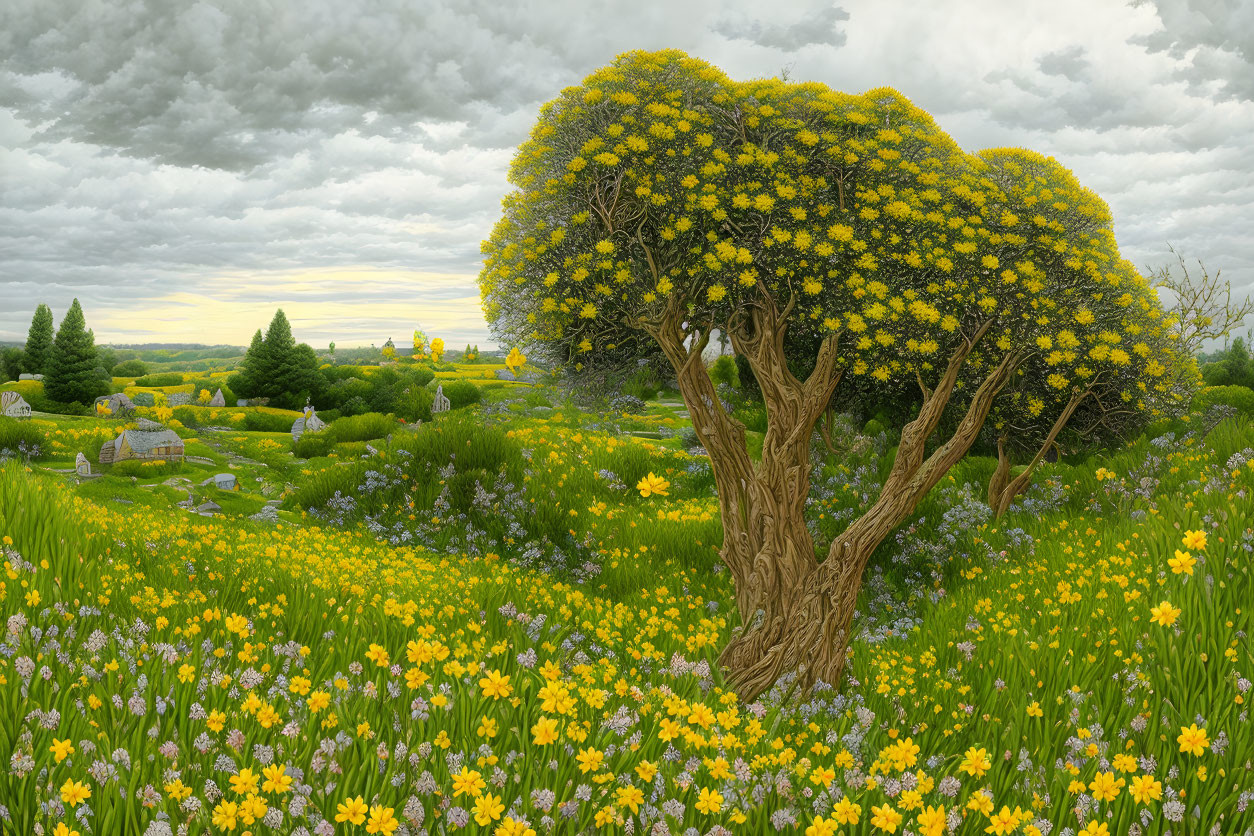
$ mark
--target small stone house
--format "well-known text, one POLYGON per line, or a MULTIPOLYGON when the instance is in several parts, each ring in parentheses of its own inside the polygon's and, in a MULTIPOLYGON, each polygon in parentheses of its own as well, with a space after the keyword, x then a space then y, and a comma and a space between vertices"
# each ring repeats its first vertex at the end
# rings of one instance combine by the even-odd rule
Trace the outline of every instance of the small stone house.
POLYGON ((6 391, 0 394, 0 414, 14 418, 26 418, 31 416, 31 407, 18 392, 6 391))
POLYGON ((129 459, 144 460, 182 460, 184 456, 184 441, 171 430, 165 429, 158 431, 124 430, 116 439, 105 442, 100 449, 98 460, 101 464, 109 464, 129 459))

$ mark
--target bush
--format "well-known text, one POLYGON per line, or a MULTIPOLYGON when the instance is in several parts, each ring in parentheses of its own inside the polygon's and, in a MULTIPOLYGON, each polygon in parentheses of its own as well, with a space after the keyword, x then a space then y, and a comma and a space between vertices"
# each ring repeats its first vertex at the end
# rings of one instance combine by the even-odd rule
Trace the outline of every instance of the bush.
POLYGON ((137 379, 134 385, 148 388, 177 386, 182 385, 184 381, 181 373, 170 372, 143 376, 137 379))
POLYGON ((139 378, 148 374, 148 370, 147 366, 143 361, 136 359, 131 359, 120 363, 113 367, 112 373, 114 377, 129 378, 139 378))
POLYGON ((94 402, 91 407, 79 402, 62 403, 48 399, 41 390, 39 393, 26 399, 34 411, 53 414, 70 415, 81 415, 94 414, 94 402))
POLYGON ((420 387, 424 387, 435 379, 435 373, 429 367, 423 366, 419 366, 407 371, 404 377, 407 384, 415 384, 420 387))
POLYGON ((136 406, 149 407, 155 406, 155 395, 151 392, 137 392, 131 399, 136 406))
POLYGON ((709 375, 712 381, 716 386, 720 383, 739 388, 739 376, 734 356, 725 354, 718 357, 709 369, 709 375))
POLYGON ((536 388, 529 389, 523 399, 525 404, 529 407, 533 408, 538 407, 551 407, 552 403, 543 390, 536 388))
POLYGON ((434 398, 432 390, 421 386, 413 385, 400 393, 396 400, 395 407, 395 414, 406 421, 412 423, 418 421, 430 421, 432 416, 431 409, 434 398))
POLYGON ((29 451, 37 449, 41 451, 31 457, 36 458, 45 451, 45 437, 39 428, 26 421, 20 421, 15 419, 0 417, 0 451, 9 451, 9 455, 17 455, 20 448, 29 451))
POLYGON ((200 403, 198 398, 200 391, 204 390, 209 392, 210 398, 218 389, 222 390, 225 404, 229 406, 234 406, 237 399, 233 390, 223 382, 210 379, 198 379, 192 385, 192 393, 193 403, 200 403))
POLYGON ((1208 411, 1211 406, 1221 404, 1233 407, 1243 414, 1254 415, 1254 390, 1241 386, 1210 386, 1202 388, 1195 397, 1192 404, 1192 410, 1204 413, 1208 411))
POLYGON ((366 441, 385 437, 395 429, 396 425, 392 416, 375 413, 368 413, 361 415, 342 418, 329 425, 323 433, 328 434, 334 443, 340 443, 358 441, 366 441))
POLYGON ((192 427, 200 426, 200 422, 198 413, 193 407, 187 406, 180 406, 173 409, 173 417, 185 426, 192 427))
POLYGON ((293 452, 296 457, 306 459, 324 456, 328 455, 336 443, 327 430, 317 432, 305 432, 293 445, 293 452))
POLYGON ((659 388, 659 382, 655 373, 649 366, 642 366, 631 375, 620 387, 620 394, 640 399, 642 401, 652 400, 657 396, 659 388))
POLYGON ((340 412, 344 415, 348 416, 364 414, 369 411, 369 405, 361 396, 354 396, 343 402, 340 408, 340 412))
POLYGON ((479 403, 482 399, 482 393, 477 385, 466 380, 457 380, 443 387, 444 395, 449 399, 451 409, 457 409, 479 403))
POLYGON ((261 411, 257 409, 245 409, 244 429, 253 432, 289 432, 295 419, 286 415, 261 411))
POLYGON ((767 414, 764 406, 757 404, 736 412, 735 417, 742 422, 747 430, 757 432, 765 433, 767 428, 767 414))

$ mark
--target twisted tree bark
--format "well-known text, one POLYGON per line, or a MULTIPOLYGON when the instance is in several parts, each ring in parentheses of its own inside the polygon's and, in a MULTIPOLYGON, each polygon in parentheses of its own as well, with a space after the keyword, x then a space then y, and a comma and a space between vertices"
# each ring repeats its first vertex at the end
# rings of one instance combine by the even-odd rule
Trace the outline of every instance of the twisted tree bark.
POLYGON ((1006 436, 998 438, 998 465, 990 479, 988 503, 993 512, 995 519, 1002 516, 1016 497, 1028 489, 1035 468, 1046 455, 1080 404, 1088 394, 1090 389, 1074 394, 1056 420, 1047 436, 1025 468, 1012 479, 1010 473, 1012 464, 1009 452, 1005 447, 1006 436))
POLYGON ((783 345, 789 308, 779 312, 767 294, 742 325, 730 331, 733 346, 750 364, 761 387, 769 418, 761 460, 755 468, 747 452, 744 426, 724 411, 701 358, 711 329, 685 328, 682 310, 672 309, 648 329, 671 363, 698 437, 709 453, 717 487, 724 534, 721 558, 732 574, 742 626, 719 657, 732 685, 744 699, 754 699, 786 673, 797 670, 800 683, 807 692, 818 682, 837 683, 844 668, 858 594, 866 564, 876 547, 913 512, 919 501, 970 448, 988 415, 994 396, 1008 382, 1017 358, 1008 353, 980 384, 956 432, 926 460, 925 449, 949 401, 968 356, 993 323, 986 322, 955 351, 935 388, 927 389, 919 415, 904 428, 892 470, 875 504, 835 541, 820 564, 803 514, 809 489, 810 440, 841 378, 835 334, 820 344, 814 369, 803 383, 789 371, 783 345))

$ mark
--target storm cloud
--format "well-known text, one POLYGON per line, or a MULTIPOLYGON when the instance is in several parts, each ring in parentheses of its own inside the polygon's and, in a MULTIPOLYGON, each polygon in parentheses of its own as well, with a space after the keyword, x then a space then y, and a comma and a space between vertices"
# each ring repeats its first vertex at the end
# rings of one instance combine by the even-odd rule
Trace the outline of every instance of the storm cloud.
POLYGON ((21 339, 36 302, 47 301, 59 316, 77 295, 100 340, 242 342, 282 304, 302 340, 348 344, 400 339, 417 324, 455 344, 493 344, 478 308, 479 246, 499 214, 508 163, 543 103, 625 50, 676 47, 716 64, 735 79, 786 74, 852 92, 894 86, 934 115, 965 149, 1022 145, 1055 156, 1111 204, 1124 254, 1143 267, 1168 263, 1167 243, 1229 277, 1243 295, 1254 285, 1254 165, 1247 154, 1254 117, 1254 2, 1058 2, 1019 4, 964 0, 947 3, 672 0, 489 3, 478 0, 308 0, 299 4, 280 0, 9 0, 0 10, 0 338, 21 339))

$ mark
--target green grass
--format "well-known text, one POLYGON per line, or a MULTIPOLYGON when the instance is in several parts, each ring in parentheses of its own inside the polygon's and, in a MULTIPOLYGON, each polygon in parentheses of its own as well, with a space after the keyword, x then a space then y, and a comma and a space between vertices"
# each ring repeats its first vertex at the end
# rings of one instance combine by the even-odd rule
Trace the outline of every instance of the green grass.
MULTIPOLYGON (((572 408, 493 424, 473 408, 403 431, 365 460, 365 440, 340 443, 332 456, 295 461, 287 434, 238 431, 194 436, 187 451, 216 443, 214 467, 185 465, 198 483, 235 452, 262 464, 235 468, 241 491, 195 490, 223 507, 223 518, 205 519, 171 509, 185 491, 109 475, 84 482, 12 462, 0 469, 0 536, 13 552, 0 594, 6 615, 24 618, 0 661, 0 753, 12 758, 0 794, 13 819, 0 832, 25 834, 75 820, 48 802, 67 778, 89 783, 92 833, 141 833, 159 810, 195 832, 215 832, 210 779, 237 803, 229 778, 245 765, 261 773, 257 745, 303 775, 313 792, 299 817, 289 812, 290 793, 261 792, 284 816, 276 833, 315 825, 352 797, 394 812, 423 810, 411 833, 447 827, 450 805, 473 811, 467 796, 454 797, 448 754, 459 753, 506 809, 483 833, 512 816, 547 834, 651 829, 616 793, 637 786, 669 831, 776 833, 770 817, 784 810, 797 822, 782 832, 822 832, 838 791, 862 809, 857 824, 839 832, 875 833, 875 808, 893 807, 913 833, 926 806, 960 811, 960 833, 990 833, 989 813, 1020 810, 1014 833, 1084 828, 1075 808, 1090 805, 1111 833, 1244 833, 1254 822, 1240 795, 1253 790, 1254 734, 1249 729, 1254 531, 1254 428, 1245 419, 1223 421, 1206 437, 1155 444, 1148 435, 1118 450, 1041 466, 1027 499, 997 522, 977 512, 995 460, 972 456, 959 464, 873 557, 860 602, 850 681, 803 704, 779 702, 787 685, 753 706, 723 691, 717 652, 738 625, 730 583, 716 556, 721 534, 708 466, 679 450, 677 439, 635 440, 572 408), (246 520, 265 502, 255 478, 295 484, 278 527, 246 520), (357 496, 359 510, 339 529, 301 511, 322 508, 337 490, 357 496), (541 539, 596 567, 542 566, 525 553, 541 539), (122 749, 133 766, 101 782, 88 769, 122 749), (1208 733, 1201 755, 1182 752, 1176 738, 1194 722, 1208 733), (198 813, 181 810, 168 789, 175 774, 202 803, 198 813), (315 769, 317 748, 342 732, 335 772, 315 769), (1093 802, 1090 785, 1105 772, 1125 782, 1112 799, 1093 802), (668 495, 642 498, 634 482, 651 471, 669 481, 668 495), (504 477, 513 487, 486 507, 477 502, 476 488, 504 477), (572 703, 544 706, 544 663, 572 703), (491 670, 510 677, 508 696, 494 700, 480 683, 491 670), (574 815, 536 809, 531 791, 550 790, 574 815), (542 747, 534 738, 540 718, 558 719, 559 741, 542 747), (1132 780, 1157 780, 1161 799, 1134 800, 1132 780), (1192 574, 1177 574, 1168 563, 1179 549, 1192 553, 1192 574), (1151 621, 1161 601, 1181 610, 1171 627, 1151 621), (38 659, 50 672, 24 680, 17 659, 38 659), (49 752, 53 740, 71 740, 77 751, 60 763, 49 752), (224 716, 219 730, 192 715, 191 704, 224 716), (721 793, 718 811, 697 810, 701 790, 721 793), (602 752, 604 766, 582 772, 578 754, 602 752), (362 494, 367 471, 389 476, 384 487, 362 494), (416 790, 425 771, 442 795, 416 790), (330 699, 316 713, 306 700, 317 691, 330 699), (52 729, 37 722, 49 708, 60 713, 52 729), (659 783, 641 780, 646 765, 659 768, 659 783), (148 808, 139 797, 148 784, 159 798, 148 808), (425 641, 446 656, 428 660, 425 641)), ((809 517, 821 546, 873 497, 894 450, 870 447, 820 462, 809 517)), ((58 457, 114 426, 57 418, 44 428, 59 439, 58 457)), ((673 409, 621 421, 631 428, 683 427, 673 409)), ((504 383, 498 390, 535 401, 540 388, 504 383)))

